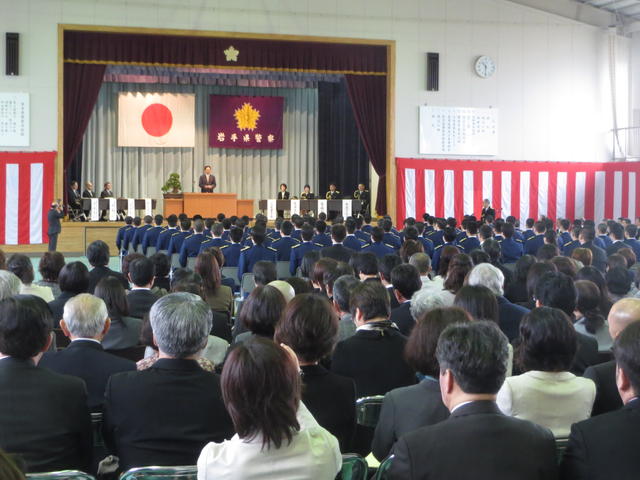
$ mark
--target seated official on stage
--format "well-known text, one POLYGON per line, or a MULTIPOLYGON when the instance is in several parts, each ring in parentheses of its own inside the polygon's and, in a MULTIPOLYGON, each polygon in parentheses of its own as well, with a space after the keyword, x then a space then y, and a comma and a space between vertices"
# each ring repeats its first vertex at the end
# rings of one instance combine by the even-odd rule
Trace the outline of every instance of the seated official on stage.
POLYGON ((86 182, 85 185, 85 189, 82 193, 82 198, 96 198, 96 194, 93 190, 93 186, 92 182, 86 182))
MULTIPOLYGON (((279 189, 280 187, 277 197, 278 200, 287 200, 290 198, 290 194, 287 190, 288 186, 284 183, 281 183, 279 189)), ((284 211, 282 210, 277 210, 277 213, 278 217, 284 217, 284 211)))
POLYGON ((82 209, 81 199, 81 195, 79 190, 79 186, 77 181, 73 180, 70 184, 68 194, 69 217, 74 220, 79 219, 86 222, 86 216, 82 209))
POLYGON ((315 199, 315 194, 311 192, 310 184, 309 186, 308 184, 304 186, 303 191, 300 195, 300 199, 304 200, 308 200, 315 199))
POLYGON ((325 198, 328 200, 333 200, 340 199, 340 195, 341 195, 340 191, 337 190, 335 183, 331 183, 329 186, 329 191, 326 192, 325 198))
POLYGON ((199 182, 199 186, 202 193, 212 193, 216 187, 216 181, 215 177, 211 173, 211 166, 207 165, 204 168, 204 173, 200 177, 199 182))
POLYGON ((115 196, 112 189, 112 185, 109 181, 104 184, 104 188, 100 195, 100 198, 114 198, 115 196))
MULTIPOLYGON (((369 209, 370 201, 370 192, 365 189, 365 184, 359 182, 358 189, 353 193, 353 198, 361 201, 361 207, 359 213, 363 214, 369 209)), ((356 213, 358 212, 353 212, 356 213)))

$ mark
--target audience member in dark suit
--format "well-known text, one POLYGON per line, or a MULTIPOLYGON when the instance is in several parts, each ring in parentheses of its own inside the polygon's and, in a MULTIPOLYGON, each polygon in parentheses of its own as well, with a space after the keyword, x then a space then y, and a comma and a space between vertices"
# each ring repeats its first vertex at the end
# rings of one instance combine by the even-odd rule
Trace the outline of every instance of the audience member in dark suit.
POLYGON ((136 346, 140 343, 140 335, 143 321, 140 318, 129 317, 129 308, 126 291, 117 278, 109 276, 102 279, 95 288, 94 295, 105 302, 111 322, 110 328, 102 340, 102 345, 105 350, 121 350, 136 346))
POLYGON ((433 479, 492 479, 545 480, 557 478, 556 450, 554 438, 550 431, 533 423, 503 415, 496 404, 496 395, 505 379, 508 354, 507 337, 492 322, 471 322, 448 326, 439 337, 436 354, 440 369, 439 381, 443 402, 452 414, 448 419, 437 424, 421 428, 401 437, 393 448, 395 457, 387 476, 392 480, 433 479))
POLYGON ((206 345, 211 325, 211 309, 198 295, 183 292, 166 295, 155 303, 150 313, 150 321, 160 358, 148 369, 136 372, 126 372, 113 375, 107 384, 104 415, 104 432, 106 445, 120 460, 120 468, 124 470, 133 467, 153 465, 195 465, 201 450, 209 442, 219 442, 232 436, 233 428, 223 402, 218 374, 202 371, 196 360, 206 345))
POLYGON ((400 305, 391 311, 390 319, 398 328, 403 335, 408 336, 415 325, 415 320, 412 315, 410 310, 411 304, 411 298, 415 292, 421 289, 422 285, 419 272, 415 266, 408 264, 401 264, 392 269, 391 276, 391 282, 393 286, 394 295, 400 305))
POLYGON ((344 377, 331 372, 318 362, 330 354, 334 345, 338 328, 337 317, 329 302, 323 297, 312 294, 302 294, 295 297, 287 306, 283 316, 276 328, 275 342, 287 345, 296 353, 302 372, 303 389, 302 401, 320 425, 326 429, 338 439, 341 451, 349 452, 356 424, 355 409, 356 394, 354 381, 350 378, 344 377))
MULTIPOLYGON (((388 291, 390 300, 390 307, 391 311, 400 306, 400 305, 393 291, 393 286, 391 282, 391 272, 396 266, 401 264, 402 262, 399 256, 393 253, 384 256, 378 259, 376 256, 379 276, 382 283, 388 291)), ((362 258, 360 254, 358 258, 362 258)))
POLYGON ((64 333, 71 341, 68 347, 57 352, 46 353, 40 361, 40 365, 61 374, 71 375, 82 379, 86 383, 88 394, 88 408, 93 411, 100 411, 104 402, 104 394, 107 381, 111 375, 119 372, 136 370, 135 362, 115 356, 105 352, 100 342, 109 329, 110 323, 106 306, 101 299, 89 294, 84 293, 76 296, 68 301, 64 308, 64 316, 59 325, 64 333))
MULTIPOLYGON (((585 370, 584 376, 592 380, 596 386, 596 397, 592 412, 592 416, 598 415, 619 409, 623 406, 616 383, 616 362, 613 360, 596 365, 591 366, 585 370)), ((627 326, 640 320, 640 299, 636 298, 625 298, 615 303, 610 310, 608 317, 608 326, 611 337, 614 341, 627 326)))
POLYGON ((152 306, 158 298, 151 290, 154 278, 154 263, 148 258, 142 257, 134 260, 129 266, 129 279, 132 284, 132 288, 128 293, 129 315, 136 318, 143 318, 145 314, 149 312, 152 306))
POLYGON ((208 164, 204 168, 204 173, 200 176, 199 181, 199 186, 202 193, 212 193, 216 187, 216 181, 215 176, 211 174, 211 168, 208 164))
POLYGON ((0 362, 0 448, 24 461, 29 472, 45 472, 72 469, 87 471, 90 466, 92 451, 92 433, 85 386, 82 380, 50 371, 37 365, 43 352, 50 348, 52 319, 46 303, 40 298, 29 295, 18 295, 0 301, 0 362))
POLYGON ((609 226, 609 237, 612 241, 611 245, 606 248, 607 257, 615 253, 620 249, 629 247, 624 241, 624 228, 621 224, 617 223, 611 223, 609 226))
POLYGON ((617 365, 617 388, 624 408, 579 422, 573 425, 561 466, 562 478, 569 480, 594 479, 632 479, 638 477, 638 460, 637 446, 640 441, 640 365, 640 322, 634 322, 622 331, 614 342, 614 354, 617 365))
POLYGON ((112 276, 119 280, 125 289, 129 289, 129 283, 122 274, 108 268, 110 254, 108 245, 103 240, 96 240, 87 247, 86 256, 88 261, 93 268, 89 273, 89 280, 88 293, 93 293, 98 282, 103 278, 108 276, 112 276))
POLYGON ((47 215, 48 226, 47 233, 49 238, 48 245, 48 251, 57 251, 57 242, 58 236, 61 231, 61 227, 60 220, 65 217, 62 211, 62 207, 57 203, 52 203, 47 215))
POLYGON ((52 313, 54 324, 54 328, 59 328, 59 323, 63 316, 63 310, 65 305, 68 300, 81 293, 87 292, 89 284, 89 273, 86 266, 81 262, 77 261, 66 264, 61 270, 58 278, 61 294, 56 299, 48 303, 52 313))
POLYGON ((372 448, 374 456, 381 461, 390 453, 393 446, 401 436, 424 426, 435 424, 449 417, 449 411, 442 402, 439 384, 439 367, 435 354, 437 342, 440 334, 450 324, 467 322, 471 320, 469 314, 460 308, 451 307, 447 308, 437 308, 424 314, 418 320, 408 340, 405 352, 408 361, 422 379, 419 384, 395 389, 385 395, 379 420, 375 430, 372 448))
POLYGON ((592 265, 604 274, 607 264, 607 255, 605 251, 597 246, 593 243, 596 237, 596 233, 594 227, 585 227, 580 231, 579 237, 580 247, 589 249, 592 253, 592 265))
POLYGON ((325 247, 320 250, 321 257, 328 257, 348 264, 354 251, 343 246, 342 243, 346 236, 346 227, 342 224, 336 224, 331 227, 331 236, 333 244, 332 246, 325 247))

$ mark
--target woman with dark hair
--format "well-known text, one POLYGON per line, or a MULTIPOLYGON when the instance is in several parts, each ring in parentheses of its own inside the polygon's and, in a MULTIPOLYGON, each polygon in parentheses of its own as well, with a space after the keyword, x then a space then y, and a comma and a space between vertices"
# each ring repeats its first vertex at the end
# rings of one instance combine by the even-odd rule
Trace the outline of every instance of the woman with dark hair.
POLYGON ((65 264, 65 259, 63 254, 57 251, 50 251, 44 253, 40 260, 38 269, 41 276, 42 280, 33 283, 37 285, 51 288, 54 298, 57 298, 61 292, 58 282, 58 278, 60 271, 65 264))
POLYGON ((633 278, 631 273, 627 269, 625 260, 625 267, 617 267, 611 268, 605 273, 605 278, 610 300, 614 303, 623 298, 629 297, 633 278))
POLYGON ((587 267, 584 267, 577 272, 575 280, 587 280, 591 281, 597 285, 600 291, 600 303, 599 308, 602 315, 607 318, 612 305, 609 295, 609 293, 604 275, 596 268, 592 266, 587 267))
POLYGON ((204 299, 214 311, 224 313, 230 317, 233 312, 233 293, 230 287, 221 284, 221 271, 217 261, 212 253, 208 252, 202 252, 197 256, 194 269, 202 278, 204 299))
POLYGON ((326 286, 324 282, 325 274, 328 274, 331 270, 335 270, 338 264, 337 260, 328 257, 324 257, 315 262, 311 274, 310 279, 314 288, 314 293, 327 296, 326 286))
POLYGON ((239 322, 244 328, 248 330, 235 336, 234 343, 239 343, 248 340, 249 338, 257 336, 269 338, 273 338, 276 326, 280 320, 286 306, 286 300, 280 291, 274 287, 268 285, 264 286, 257 286, 251 293, 244 302, 239 315, 239 322))
POLYGON ((524 255, 516 261, 514 274, 512 280, 509 284, 505 284, 504 289, 504 295, 511 303, 522 303, 527 302, 528 298, 527 285, 527 277, 529 270, 536 262, 536 258, 531 255, 524 255))
POLYGON ((270 478, 281 480, 333 480, 341 468, 342 462, 337 440, 314 419, 301 400, 301 379, 296 355, 287 347, 277 345, 269 339, 254 338, 234 348, 229 355, 222 373, 221 382, 223 398, 237 433, 232 439, 219 443, 210 443, 205 446, 197 462, 199 480, 232 480, 270 478))
POLYGON ((498 394, 497 403, 504 414, 534 422, 550 429, 556 437, 565 437, 569 435, 572 424, 590 417, 595 397, 595 385, 591 380, 576 376, 569 372, 577 350, 577 334, 567 315, 559 309, 541 307, 533 310, 523 317, 520 327, 519 343, 516 349, 516 361, 524 373, 513 377, 507 377, 498 394))
POLYGON ((546 262, 536 262, 528 269, 526 285, 527 287, 527 301, 523 302, 519 302, 519 304, 531 310, 536 307, 535 296, 535 288, 542 276, 549 272, 557 272, 557 268, 552 263, 546 262))
POLYGON ((224 276, 222 273, 222 269, 225 264, 225 257, 220 247, 214 247, 209 247, 204 251, 211 253, 217 261, 219 269, 221 270, 221 285, 225 285, 233 290, 235 287, 235 281, 233 278, 224 276))
POLYGON ((102 299, 106 305, 111 323, 110 329, 104 337, 102 341, 103 348, 106 350, 119 350, 129 348, 138 345, 142 324, 142 319, 127 316, 129 313, 129 307, 126 292, 120 279, 112 276, 108 276, 101 279, 96 286, 94 293, 95 296, 102 299))
POLYGON ((491 321, 498 324, 499 320, 499 313, 496 295, 487 287, 479 285, 474 286, 466 285, 459 289, 455 297, 454 306, 461 308, 470 314, 473 319, 477 321, 491 321))
POLYGON ((87 292, 89 287, 89 272, 87 268, 82 262, 77 261, 68 263, 61 269, 58 280, 61 291, 60 297, 48 303, 52 313, 54 322, 54 328, 59 328, 59 323, 63 315, 64 306, 69 299, 81 293, 87 292))
POLYGON ((598 342, 598 349, 600 352, 609 351, 612 345, 612 340, 608 329, 608 325, 604 317, 599 310, 600 302, 600 291, 595 283, 587 280, 580 280, 575 282, 578 295, 574 314, 576 319, 574 326, 577 332, 596 338, 598 342))
POLYGON ((554 256, 549 262, 553 264, 556 267, 557 271, 563 273, 568 276, 574 280, 577 273, 575 262, 567 257, 561 256, 554 256))
POLYGON ((315 264, 320 258, 320 254, 319 250, 311 250, 306 252, 303 256, 300 267, 300 273, 303 278, 311 279, 312 274, 315 264))
POLYGON ((40 286, 33 284, 34 278, 34 273, 33 266, 29 258, 25 255, 15 253, 17 254, 12 254, 7 263, 7 270, 11 272, 19 278, 22 283, 20 291, 20 294, 26 294, 38 296, 47 302, 50 302, 54 300, 54 296, 50 287, 40 286))
POLYGON ((440 256, 437 275, 434 280, 437 280, 439 276, 443 283, 448 271, 449 265, 451 261, 456 255, 460 254, 460 250, 456 247, 452 245, 444 245, 440 256))
POLYGON ((579 261, 584 266, 591 266, 593 259, 593 252, 589 249, 580 247, 573 250, 571 254, 571 259, 579 261))
POLYGON ((427 312, 418 319, 405 346, 405 360, 417 372, 421 382, 417 384, 392 390, 385 395, 379 420, 375 430, 372 448, 373 455, 381 461, 390 453, 393 445, 403 435, 424 426, 435 424, 449 417, 449 412, 442 402, 438 380, 440 368, 435 355, 438 339, 442 331, 451 324, 468 322, 472 320, 468 313, 457 307, 435 308, 427 312))
POLYGON ((405 239, 404 243, 403 243, 398 252, 401 258, 403 263, 408 263, 411 256, 416 253, 424 253, 424 249, 423 245, 419 241, 411 239, 405 239))
POLYGON ((154 279, 152 291, 158 298, 167 294, 170 290, 170 277, 171 263, 170 259, 165 253, 158 252, 150 257, 154 265, 154 279))
POLYGON ((469 255, 462 253, 456 255, 451 259, 443 285, 443 289, 439 294, 442 298, 445 305, 449 306, 453 305, 455 295, 462 286, 467 275, 473 269, 473 263, 469 255))
POLYGON ((338 439, 342 452, 349 452, 356 425, 355 406, 356 396, 354 380, 334 373, 319 364, 321 360, 330 356, 336 343, 338 330, 338 316, 329 302, 321 296, 310 294, 303 294, 295 297, 287 306, 282 319, 277 325, 274 338, 276 343, 289 345, 296 355, 301 369, 303 385, 302 400, 319 424, 333 434, 338 439))

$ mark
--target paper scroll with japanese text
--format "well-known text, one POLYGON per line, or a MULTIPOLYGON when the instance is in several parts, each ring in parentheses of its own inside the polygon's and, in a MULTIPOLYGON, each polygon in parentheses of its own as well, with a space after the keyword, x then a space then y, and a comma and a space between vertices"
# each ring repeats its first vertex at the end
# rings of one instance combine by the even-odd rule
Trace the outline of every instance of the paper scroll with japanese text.
POLYGON ((274 220, 277 218, 277 214, 276 201, 275 199, 269 199, 267 202, 267 216, 268 220, 274 220))
POLYGON ((113 221, 117 220, 117 200, 114 198, 109 198, 109 213, 108 215, 109 221, 113 221))
POLYGON ((300 214, 300 200, 296 199, 290 201, 290 214, 291 216, 300 214))
POLYGON ((352 214, 352 200, 350 199, 344 199, 346 200, 342 200, 342 215, 346 220, 346 218, 351 216, 352 214))
POLYGON ((145 216, 151 216, 153 215, 152 204, 152 199, 150 198, 146 198, 144 199, 145 203, 145 216))
POLYGON ((99 199, 97 198, 91 198, 90 201, 91 202, 90 209, 90 220, 93 221, 99 221, 99 199))
POLYGON ((127 201, 127 214, 132 217, 135 217, 135 199, 131 198, 128 198, 127 201))
POLYGON ((327 206, 327 200, 318 199, 318 215, 319 213, 323 213, 327 214, 328 213, 327 206))

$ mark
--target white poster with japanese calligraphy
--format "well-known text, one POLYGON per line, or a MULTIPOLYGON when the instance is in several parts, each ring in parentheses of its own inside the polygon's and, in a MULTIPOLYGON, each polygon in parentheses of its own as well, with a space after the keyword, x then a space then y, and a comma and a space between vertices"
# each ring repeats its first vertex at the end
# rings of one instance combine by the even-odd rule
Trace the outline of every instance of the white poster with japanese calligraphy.
POLYGON ((30 127, 29 113, 30 107, 28 93, 12 93, 0 93, 0 147, 24 147, 29 146, 29 137, 30 127))
POLYGON ((135 217, 135 199, 131 198, 128 198, 127 201, 127 214, 132 217, 135 217))
POLYGON ((97 198, 91 198, 90 201, 91 202, 90 209, 90 220, 93 221, 98 221, 99 219, 99 199, 97 198))
POLYGON ((144 199, 145 203, 145 216, 151 216, 153 215, 152 204, 152 199, 150 198, 146 198, 144 199))
POLYGON ((298 199, 292 199, 290 203, 290 214, 291 216, 300 214, 300 200, 298 199))
POLYGON ((328 213, 327 206, 327 200, 318 200, 318 215, 319 213, 323 213, 327 214, 328 213))
POLYGON ((420 154, 431 155, 491 156, 498 155, 498 109, 492 108, 439 107, 422 105, 420 109, 420 120, 419 124, 420 132, 420 154))
POLYGON ((108 199, 109 203, 109 215, 108 217, 110 221, 115 221, 117 218, 117 200, 114 198, 110 198, 108 199))
POLYGON ((342 201, 342 215, 346 220, 346 218, 351 216, 352 214, 352 200, 350 199, 345 199, 343 200, 342 201))
POLYGON ((277 217, 276 199, 270 199, 268 200, 267 201, 267 216, 268 220, 275 220, 277 217))

